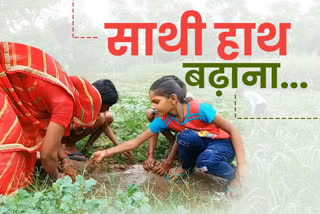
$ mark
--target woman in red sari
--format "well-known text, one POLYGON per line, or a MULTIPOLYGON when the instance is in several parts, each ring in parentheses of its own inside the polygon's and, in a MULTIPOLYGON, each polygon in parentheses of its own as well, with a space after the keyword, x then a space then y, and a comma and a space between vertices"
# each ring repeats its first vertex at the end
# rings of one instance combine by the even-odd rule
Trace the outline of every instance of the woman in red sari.
POLYGON ((66 74, 57 61, 44 52, 36 48, 21 44, 13 43, 0 43, 0 194, 6 195, 10 194, 32 182, 32 175, 37 157, 36 156, 37 151, 40 151, 40 156, 43 167, 53 178, 59 178, 58 161, 65 159, 65 154, 61 145, 61 140, 63 136, 68 136, 71 123, 78 127, 89 127, 93 126, 99 113, 101 105, 101 98, 99 92, 87 81, 81 77, 70 77, 66 74))

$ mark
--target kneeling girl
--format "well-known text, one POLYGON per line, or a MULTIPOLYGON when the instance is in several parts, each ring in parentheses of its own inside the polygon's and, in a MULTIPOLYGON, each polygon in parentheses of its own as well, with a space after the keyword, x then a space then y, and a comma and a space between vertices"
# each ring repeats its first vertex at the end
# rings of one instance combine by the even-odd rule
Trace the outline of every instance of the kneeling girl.
POLYGON ((238 190, 247 171, 247 167, 244 149, 239 131, 227 120, 217 113, 215 109, 208 103, 198 100, 185 101, 185 92, 172 76, 164 76, 153 83, 150 89, 149 96, 152 103, 152 108, 157 112, 158 117, 152 121, 147 130, 136 138, 132 140, 125 142, 115 147, 94 153, 91 159, 99 162, 105 157, 131 150, 136 148, 152 136, 169 128, 175 130, 179 133, 175 144, 178 148, 178 152, 181 162, 181 166, 170 170, 166 178, 171 181, 176 181, 193 171, 196 165, 201 171, 215 175, 229 180, 226 195, 232 197, 238 194, 238 190), (236 156, 237 160, 237 167, 234 167, 231 163, 236 156))

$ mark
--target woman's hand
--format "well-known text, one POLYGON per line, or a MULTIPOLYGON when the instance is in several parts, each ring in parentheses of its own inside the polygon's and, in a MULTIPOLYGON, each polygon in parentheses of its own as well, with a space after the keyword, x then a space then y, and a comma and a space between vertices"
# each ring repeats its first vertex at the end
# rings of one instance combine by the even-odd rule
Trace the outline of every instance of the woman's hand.
POLYGON ((62 169, 67 167, 68 166, 74 167, 73 166, 73 164, 71 160, 66 156, 65 156, 59 160, 61 165, 61 167, 62 169))
POLYGON ((73 164, 71 160, 67 157, 63 157, 65 158, 60 159, 60 163, 61 171, 63 172, 59 173, 59 177, 58 178, 67 176, 71 176, 69 177, 73 180, 71 181, 74 182, 76 181, 76 176, 78 175, 77 171, 73 168, 73 164))
POLYGON ((71 178, 73 183, 76 182, 76 176, 78 175, 77 171, 71 166, 70 165, 66 166, 64 169, 63 167, 62 174, 63 174, 67 176, 71 176, 69 177, 71 178))
POLYGON ((153 173, 160 175, 158 176, 163 176, 167 174, 170 168, 171 164, 170 164, 166 162, 158 162, 155 166, 153 170, 153 173))
POLYGON ((61 145, 61 140, 64 133, 65 129, 64 127, 52 121, 50 121, 45 136, 43 140, 42 146, 40 150, 40 159, 43 166, 46 172, 55 179, 59 176, 58 165, 58 158, 61 145))
POLYGON ((89 161, 91 162, 100 163, 103 158, 105 157, 109 157, 109 155, 107 149, 105 150, 94 152, 89 161))

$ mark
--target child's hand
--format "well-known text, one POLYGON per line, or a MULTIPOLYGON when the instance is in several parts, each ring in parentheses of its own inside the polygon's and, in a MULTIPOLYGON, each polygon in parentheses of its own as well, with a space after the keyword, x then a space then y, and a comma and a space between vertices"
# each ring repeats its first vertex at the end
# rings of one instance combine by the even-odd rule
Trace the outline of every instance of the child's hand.
POLYGON ((126 152, 123 152, 123 154, 129 158, 129 159, 134 160, 134 157, 132 152, 130 151, 126 152))
POLYGON ((97 163, 101 162, 101 161, 104 157, 108 157, 109 155, 107 151, 108 150, 104 150, 100 151, 94 152, 89 161, 92 163, 93 162, 97 163))
POLYGON ((248 172, 248 170, 247 163, 238 163, 236 169, 236 178, 240 181, 238 182, 243 183, 246 176, 247 176, 248 172))
POLYGON ((153 173, 157 174, 161 176, 163 176, 167 174, 170 168, 171 164, 170 164, 166 162, 160 162, 156 163, 156 164, 153 170, 153 173))
POLYGON ((153 156, 149 156, 146 160, 143 165, 144 169, 148 171, 153 169, 153 168, 155 165, 156 161, 153 156))

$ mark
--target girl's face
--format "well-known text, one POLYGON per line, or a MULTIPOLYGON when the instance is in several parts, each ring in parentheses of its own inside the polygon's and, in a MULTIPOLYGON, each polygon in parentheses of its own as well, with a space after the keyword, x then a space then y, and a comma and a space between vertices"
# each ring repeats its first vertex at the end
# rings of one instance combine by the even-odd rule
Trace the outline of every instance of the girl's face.
POLYGON ((149 96, 150 96, 150 100, 152 104, 152 108, 157 112, 158 116, 162 116, 168 113, 172 110, 175 105, 176 101, 172 97, 168 98, 164 96, 157 95, 154 91, 150 91, 149 96))

